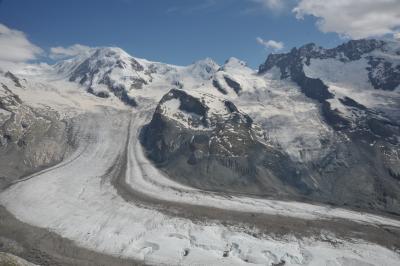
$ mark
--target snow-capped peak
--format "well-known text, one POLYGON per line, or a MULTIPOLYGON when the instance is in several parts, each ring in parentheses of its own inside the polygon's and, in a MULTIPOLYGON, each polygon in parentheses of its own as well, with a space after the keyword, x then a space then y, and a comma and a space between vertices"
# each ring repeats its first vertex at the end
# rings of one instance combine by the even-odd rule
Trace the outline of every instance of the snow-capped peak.
POLYGON ((55 75, 61 78, 65 78, 71 81, 79 83, 84 86, 89 92, 101 97, 109 97, 110 92, 125 102, 131 104, 133 100, 127 96, 127 92, 132 88, 141 88, 147 82, 148 77, 144 72, 144 68, 136 59, 120 48, 114 47, 101 47, 99 48, 93 48, 87 53, 80 54, 70 59, 62 61, 54 65, 55 75))
POLYGON ((246 62, 245 62, 234 57, 230 57, 229 59, 225 61, 224 65, 222 66, 220 70, 225 71, 234 70, 238 70, 249 69, 246 62))
POLYGON ((200 60, 193 63, 192 65, 188 66, 189 73, 190 71, 194 77, 195 76, 196 76, 206 80, 211 78, 212 76, 220 67, 215 61, 210 58, 207 58, 200 60))
POLYGON ((101 47, 93 49, 95 51, 94 54, 96 54, 101 57, 101 56, 106 57, 131 57, 127 52, 122 49, 118 47, 101 47))
POLYGON ((72 75, 72 72, 79 68, 80 65, 83 64, 92 69, 97 68, 105 68, 109 69, 113 67, 122 67, 128 64, 133 58, 126 52, 122 49, 117 47, 95 47, 97 48, 92 48, 77 55, 72 58, 60 61, 54 65, 54 68, 59 75, 72 75))
POLYGON ((192 65, 193 66, 209 66, 215 69, 219 68, 218 62, 217 64, 212 58, 206 57, 206 58, 195 61, 192 65))

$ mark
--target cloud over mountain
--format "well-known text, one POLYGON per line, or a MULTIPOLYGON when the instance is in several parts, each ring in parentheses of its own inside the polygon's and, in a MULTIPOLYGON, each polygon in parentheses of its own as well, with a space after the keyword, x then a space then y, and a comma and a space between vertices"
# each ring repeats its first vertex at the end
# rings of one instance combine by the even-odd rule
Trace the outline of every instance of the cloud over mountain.
POLYGON ((0 24, 0 61, 10 62, 15 63, 24 62, 36 59, 38 55, 42 54, 42 49, 30 42, 24 33, 20 31, 13 29, 9 28, 3 24, 0 24))
POLYGON ((52 59, 60 59, 69 57, 88 52, 91 48, 87 46, 79 44, 75 44, 67 47, 57 46, 59 47, 53 47, 50 49, 50 53, 49 57, 52 59))
POLYGON ((354 0, 350 1, 344 0, 333 1, 317 0, 301 0, 293 10, 298 19, 302 19, 309 14, 317 18, 317 26, 323 33, 332 32, 337 33, 343 37, 358 39, 358 38, 377 37, 389 34, 395 34, 400 25, 400 1, 396 0, 384 0, 380 1, 372 0, 354 0))
POLYGON ((278 51, 283 49, 284 47, 284 43, 282 42, 277 41, 273 40, 265 40, 260 37, 257 37, 256 40, 259 44, 263 45, 266 49, 272 49, 274 51, 278 51))

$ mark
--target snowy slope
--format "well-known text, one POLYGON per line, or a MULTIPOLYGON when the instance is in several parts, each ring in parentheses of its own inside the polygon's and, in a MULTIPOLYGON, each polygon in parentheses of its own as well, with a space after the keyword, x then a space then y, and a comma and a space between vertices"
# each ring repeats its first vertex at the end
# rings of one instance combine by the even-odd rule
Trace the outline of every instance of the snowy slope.
POLYGON ((400 42, 392 41, 359 40, 349 42, 332 49, 325 49, 314 44, 309 44, 294 50, 287 54, 277 55, 273 55, 268 58, 265 64, 260 67, 260 72, 271 72, 278 67, 281 78, 296 79, 294 71, 304 71, 305 76, 312 79, 319 79, 328 87, 328 91, 334 95, 328 100, 331 104, 333 109, 337 109, 343 116, 352 120, 356 114, 347 106, 341 101, 346 97, 350 98, 364 106, 379 111, 383 111, 386 115, 391 116, 397 113, 392 110, 399 108, 400 94, 400 42), (288 69, 294 65, 298 66, 299 69, 288 69))

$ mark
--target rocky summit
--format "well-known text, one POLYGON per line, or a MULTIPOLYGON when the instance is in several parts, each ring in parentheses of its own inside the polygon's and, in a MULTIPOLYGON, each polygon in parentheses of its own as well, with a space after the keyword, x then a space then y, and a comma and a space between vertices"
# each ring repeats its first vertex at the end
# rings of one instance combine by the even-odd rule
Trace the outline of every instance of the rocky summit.
POLYGON ((240 112, 233 102, 204 93, 188 93, 182 90, 172 89, 161 100, 156 109, 151 121, 142 131, 142 143, 148 151, 148 156, 174 179, 183 183, 200 188, 215 191, 232 191, 240 193, 275 194, 282 194, 289 190, 303 190, 307 188, 302 182, 301 178, 296 178, 296 170, 289 157, 280 150, 264 144, 258 140, 263 138, 263 132, 247 114, 240 112))

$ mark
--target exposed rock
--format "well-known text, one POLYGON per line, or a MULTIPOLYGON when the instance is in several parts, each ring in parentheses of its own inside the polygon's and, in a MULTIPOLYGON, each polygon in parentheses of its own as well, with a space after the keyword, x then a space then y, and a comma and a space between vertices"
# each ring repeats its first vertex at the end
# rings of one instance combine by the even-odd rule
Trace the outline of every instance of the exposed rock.
POLYGON ((297 173, 293 162, 279 150, 267 146, 258 141, 260 133, 249 116, 239 111, 237 107, 230 101, 222 100, 209 95, 200 93, 194 96, 184 91, 173 89, 163 97, 158 106, 149 125, 142 130, 141 139, 149 157, 173 178, 181 182, 197 187, 210 190, 234 191, 242 193, 250 193, 263 194, 278 193, 285 194, 300 190, 303 194, 309 191, 308 186, 297 173))
POLYGON ((215 88, 220 92, 225 95, 227 94, 227 91, 223 88, 219 82, 219 81, 214 79, 212 83, 215 88))
POLYGON ((395 66, 390 62, 372 53, 373 52, 387 52, 389 44, 383 41, 377 40, 363 40, 352 40, 335 48, 329 49, 325 49, 312 43, 303 46, 298 49, 294 48, 288 54, 272 54, 267 58, 266 62, 259 67, 259 73, 264 73, 275 66, 279 67, 281 71, 281 77, 286 78, 290 76, 297 83, 299 72, 301 72, 304 64, 309 65, 311 59, 336 59, 342 62, 356 61, 364 57, 368 60, 368 76, 375 89, 394 90, 400 83, 400 65, 395 66))
POLYGON ((393 91, 399 86, 400 82, 400 65, 394 66, 392 62, 385 61, 385 59, 371 56, 367 59, 369 59, 368 76, 373 86, 377 89, 393 91))
POLYGON ((242 89, 239 83, 226 76, 224 76, 224 78, 226 82, 228 85, 229 86, 235 91, 235 93, 239 95, 242 90, 242 89))
POLYGON ((1 171, 0 176, 0 189, 21 177, 38 170, 44 167, 52 165, 62 160, 65 153, 69 148, 67 131, 68 129, 66 121, 61 121, 57 113, 49 109, 42 109, 32 108, 23 103, 20 98, 16 95, 5 85, 1 83, 0 94, 0 167, 1 171))
POLYGON ((14 82, 16 87, 18 87, 22 88, 22 86, 18 77, 17 77, 12 73, 11 72, 7 71, 4 76, 9 78, 14 82))

